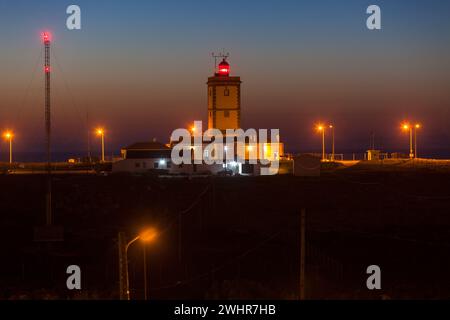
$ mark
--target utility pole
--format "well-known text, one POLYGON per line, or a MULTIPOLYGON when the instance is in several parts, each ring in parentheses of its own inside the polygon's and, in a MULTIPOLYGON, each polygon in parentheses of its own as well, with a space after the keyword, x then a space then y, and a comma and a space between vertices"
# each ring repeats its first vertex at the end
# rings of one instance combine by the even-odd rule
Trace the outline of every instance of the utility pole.
POLYGON ((332 152, 331 161, 334 161, 335 159, 335 129, 333 125, 331 125, 329 126, 332 132, 332 152))
POLYGON ((9 140, 9 162, 11 168, 12 166, 13 161, 12 152, 12 137, 10 137, 9 140))
POLYGON ((411 159, 414 158, 413 143, 413 128, 411 125, 409 129, 410 133, 410 155, 409 155, 411 159))
POLYGON ((301 210, 300 232, 301 240, 300 238, 301 243, 300 268, 300 300, 305 300, 305 269, 306 247, 306 224, 305 226, 306 220, 306 213, 305 208, 301 210))
POLYGON ((322 160, 324 161, 326 160, 325 149, 325 128, 323 128, 322 131, 322 160))
POLYGON ((414 127, 414 145, 415 143, 414 150, 414 157, 417 158, 418 158, 417 145, 417 130, 421 128, 421 125, 419 124, 415 124, 414 127))
POLYGON ((118 243, 119 265, 119 280, 120 300, 129 300, 129 293, 128 272, 128 266, 126 254, 126 245, 127 245, 124 232, 118 232, 118 243))
POLYGON ((415 126, 414 131, 414 158, 417 158, 417 129, 415 126))
POLYGON ((105 151, 104 136, 104 132, 102 132, 101 137, 101 158, 103 164, 105 161, 105 151))

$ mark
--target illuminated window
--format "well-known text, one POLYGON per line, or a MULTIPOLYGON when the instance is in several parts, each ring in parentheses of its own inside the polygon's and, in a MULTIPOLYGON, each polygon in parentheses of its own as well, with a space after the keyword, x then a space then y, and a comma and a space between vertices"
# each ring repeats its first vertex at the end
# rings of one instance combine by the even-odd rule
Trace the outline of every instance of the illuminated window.
POLYGON ((224 110, 224 117, 226 117, 226 118, 230 117, 230 113, 227 109, 225 112, 224 110))
POLYGON ((224 91, 224 96, 229 96, 230 94, 230 92, 228 88, 227 87, 224 91))
POLYGON ((209 92, 209 96, 212 96, 212 89, 210 87, 209 92))

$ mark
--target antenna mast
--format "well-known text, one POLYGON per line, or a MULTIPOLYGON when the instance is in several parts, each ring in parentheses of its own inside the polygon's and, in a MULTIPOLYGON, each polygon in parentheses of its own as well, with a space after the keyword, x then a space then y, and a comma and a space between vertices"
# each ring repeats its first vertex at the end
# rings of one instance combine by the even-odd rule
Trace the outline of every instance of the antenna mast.
POLYGON ((43 35, 43 39, 45 52, 44 62, 45 82, 45 121, 46 141, 47 163, 47 184, 46 207, 46 224, 51 226, 52 222, 52 205, 51 194, 51 93, 51 88, 50 75, 51 71, 50 56, 50 48, 51 38, 50 33, 44 31, 43 35))

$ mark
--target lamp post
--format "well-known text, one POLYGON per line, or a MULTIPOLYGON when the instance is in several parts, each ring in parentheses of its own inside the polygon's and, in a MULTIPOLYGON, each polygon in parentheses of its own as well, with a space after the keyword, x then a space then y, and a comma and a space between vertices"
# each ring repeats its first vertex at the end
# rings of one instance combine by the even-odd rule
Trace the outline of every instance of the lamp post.
POLYGON ((317 130, 322 133, 322 161, 325 161, 325 130, 324 126, 319 124, 317 127, 317 130))
POLYGON ((415 158, 419 157, 418 156, 417 147, 417 130, 421 128, 421 125, 420 124, 416 124, 414 127, 414 141, 415 145, 414 149, 415 153, 415 158))
POLYGON ((157 236, 156 230, 152 229, 147 229, 134 238, 126 244, 124 257, 125 259, 125 272, 126 286, 127 290, 126 292, 127 300, 130 300, 129 284, 128 265, 128 249, 132 244, 138 240, 142 240, 144 247, 144 263, 143 261, 144 267, 144 291, 145 301, 147 298, 147 273, 146 252, 145 247, 146 243, 153 241, 157 236))
POLYGON ((101 161, 104 162, 105 162, 105 151, 104 136, 105 132, 104 129, 100 128, 98 128, 96 132, 99 137, 100 135, 101 139, 101 161))
POLYGON ((402 126, 403 130, 408 131, 409 129, 410 141, 410 151, 409 155, 410 159, 414 158, 413 141, 413 127, 409 124, 403 124, 402 126))
POLYGON ((332 136, 332 150, 331 161, 334 161, 335 159, 335 132, 334 127, 333 125, 329 125, 330 130, 331 128, 332 136))
POLYGON ((13 161, 12 152, 12 145, 13 133, 9 131, 6 131, 4 135, 5 139, 9 142, 9 163, 11 167, 13 161))
POLYGON ((147 300, 148 294, 147 276, 147 262, 146 245, 147 244, 143 243, 143 266, 144 284, 144 300, 147 300))

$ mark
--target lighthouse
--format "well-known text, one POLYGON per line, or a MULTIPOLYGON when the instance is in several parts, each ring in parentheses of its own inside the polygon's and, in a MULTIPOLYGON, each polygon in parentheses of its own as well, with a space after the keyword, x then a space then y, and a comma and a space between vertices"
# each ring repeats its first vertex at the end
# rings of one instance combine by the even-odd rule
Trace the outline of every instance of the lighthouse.
POLYGON ((230 76, 230 66, 225 57, 223 59, 216 68, 214 76, 208 78, 207 87, 208 85, 208 128, 210 129, 214 128, 221 130, 224 134, 227 129, 233 129, 235 130, 241 128, 241 81, 239 76, 230 76))

